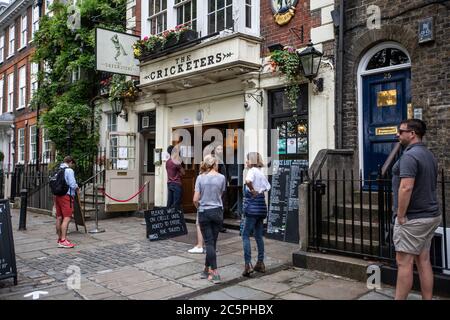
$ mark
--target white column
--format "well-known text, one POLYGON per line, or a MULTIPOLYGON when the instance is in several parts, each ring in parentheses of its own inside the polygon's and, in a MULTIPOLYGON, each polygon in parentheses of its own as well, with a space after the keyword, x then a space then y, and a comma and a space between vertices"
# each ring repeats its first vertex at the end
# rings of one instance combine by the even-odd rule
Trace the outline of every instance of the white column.
MULTIPOLYGON (((169 109, 163 104, 158 103, 156 107, 156 117, 155 148, 161 148, 165 152, 170 142, 169 113, 169 109)), ((161 165, 155 167, 155 206, 166 206, 167 196, 167 176, 165 168, 165 161, 163 161, 161 165)))

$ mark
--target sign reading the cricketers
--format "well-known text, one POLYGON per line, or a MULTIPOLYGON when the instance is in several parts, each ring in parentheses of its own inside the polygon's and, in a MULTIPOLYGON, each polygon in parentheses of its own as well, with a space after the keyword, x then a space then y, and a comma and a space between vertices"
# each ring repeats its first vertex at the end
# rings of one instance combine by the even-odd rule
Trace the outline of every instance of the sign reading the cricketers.
POLYGON ((98 71, 102 71, 133 76, 139 76, 139 71, 138 60, 134 58, 133 45, 139 38, 139 37, 124 33, 109 30, 100 28, 96 28, 96 68, 98 71))

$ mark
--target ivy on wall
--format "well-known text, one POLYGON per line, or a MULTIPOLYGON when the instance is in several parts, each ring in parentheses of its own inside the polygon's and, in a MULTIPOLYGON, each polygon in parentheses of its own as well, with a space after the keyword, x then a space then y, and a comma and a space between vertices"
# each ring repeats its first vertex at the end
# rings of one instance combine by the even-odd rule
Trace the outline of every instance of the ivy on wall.
POLYGON ((68 25, 73 13, 68 11, 68 4, 56 3, 52 6, 53 17, 43 15, 40 22, 39 29, 35 34, 34 41, 36 48, 32 61, 42 63, 38 75, 39 87, 34 94, 30 105, 34 110, 39 105, 42 112, 39 125, 45 127, 48 131, 49 138, 55 143, 59 162, 68 152, 68 136, 70 140, 70 153, 76 159, 90 159, 96 152, 99 139, 99 124, 101 117, 101 111, 93 107, 93 99, 97 94, 100 83, 100 73, 95 70, 95 28, 100 27, 118 31, 125 31, 126 21, 126 0, 84 0, 79 2, 79 7, 81 19, 79 28, 72 31, 68 25), (78 75, 74 82, 73 75, 74 71, 78 75))

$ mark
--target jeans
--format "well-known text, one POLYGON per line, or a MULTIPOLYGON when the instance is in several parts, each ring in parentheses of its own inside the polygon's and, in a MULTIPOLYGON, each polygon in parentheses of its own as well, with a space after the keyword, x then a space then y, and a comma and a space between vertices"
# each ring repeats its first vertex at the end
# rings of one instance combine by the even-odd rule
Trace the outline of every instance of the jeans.
POLYGON ((168 195, 167 208, 176 207, 174 208, 181 209, 182 191, 182 187, 180 184, 174 183, 168 183, 168 195))
POLYGON ((199 223, 202 234, 206 248, 206 252, 205 267, 209 267, 213 270, 217 269, 217 265, 216 250, 217 239, 223 223, 223 209, 219 207, 220 208, 208 209, 203 211, 199 210, 199 223))
POLYGON ((253 231, 257 245, 258 253, 258 261, 264 262, 264 252, 263 229, 263 225, 264 217, 246 215, 245 220, 242 237, 243 239, 244 259, 246 264, 251 264, 251 254, 250 235, 253 231))

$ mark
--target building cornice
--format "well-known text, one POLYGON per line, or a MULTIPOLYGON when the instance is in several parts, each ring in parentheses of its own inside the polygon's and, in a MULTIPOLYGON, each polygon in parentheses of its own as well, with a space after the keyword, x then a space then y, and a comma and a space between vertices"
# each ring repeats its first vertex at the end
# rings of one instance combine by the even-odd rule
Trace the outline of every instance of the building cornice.
POLYGON ((0 15, 0 29, 2 29, 13 21, 19 16, 22 14, 24 8, 26 8, 32 4, 33 4, 34 0, 16 0, 7 7, 0 15))

